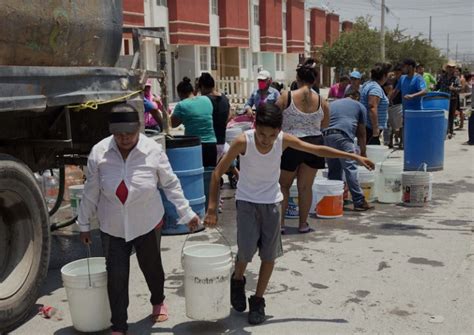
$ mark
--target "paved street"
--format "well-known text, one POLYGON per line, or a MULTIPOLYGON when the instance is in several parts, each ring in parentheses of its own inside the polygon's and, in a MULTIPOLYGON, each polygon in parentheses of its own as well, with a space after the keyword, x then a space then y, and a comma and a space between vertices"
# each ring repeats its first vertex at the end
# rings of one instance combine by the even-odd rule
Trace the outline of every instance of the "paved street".
MULTIPOLYGON (((344 218, 333 220, 311 219, 310 223, 316 232, 300 236, 294 227, 283 238, 285 255, 278 260, 266 298, 268 320, 260 326, 248 326, 246 313, 232 312, 228 318, 215 322, 194 321, 186 317, 183 284, 183 270, 180 263, 180 254, 185 236, 167 236, 161 241, 166 277, 166 292, 171 318, 163 324, 151 324, 148 317, 150 312, 148 289, 133 255, 130 285, 129 321, 131 334, 163 333, 168 334, 442 334, 474 334, 474 238, 474 147, 460 145, 468 137, 465 130, 446 143, 445 170, 434 174, 433 200, 427 208, 409 208, 396 205, 376 205, 376 210, 366 213, 345 212, 344 218)), ((67 262, 85 256, 85 251, 77 240, 77 233, 65 231, 53 236, 53 254, 49 274, 38 303, 53 306, 64 312, 64 319, 60 321, 47 320, 35 315, 23 326, 11 333, 16 335, 45 334, 65 335, 78 333, 72 328, 65 291, 62 286, 59 268, 67 262)), ((235 209, 232 190, 225 190, 225 210, 220 222, 235 251, 235 209)), ((188 243, 207 241, 224 242, 216 231, 205 231, 190 237, 188 243)), ((255 289, 259 263, 256 257, 247 274, 247 291, 255 289)), ((93 254, 100 255, 100 243, 96 230, 93 254)), ((296 220, 288 220, 288 225, 296 227, 296 220)))

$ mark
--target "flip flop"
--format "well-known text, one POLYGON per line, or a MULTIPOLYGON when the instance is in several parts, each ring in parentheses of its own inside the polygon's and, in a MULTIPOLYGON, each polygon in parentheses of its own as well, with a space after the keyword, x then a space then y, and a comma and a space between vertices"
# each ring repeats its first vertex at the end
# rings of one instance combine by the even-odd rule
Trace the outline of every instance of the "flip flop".
POLYGON ((154 322, 163 322, 167 320, 168 320, 168 312, 167 305, 163 303, 162 304, 153 306, 152 317, 154 322))
POLYGON ((306 227, 304 228, 298 228, 298 232, 301 234, 303 234, 311 232, 312 230, 309 225, 310 224, 306 223, 306 227))

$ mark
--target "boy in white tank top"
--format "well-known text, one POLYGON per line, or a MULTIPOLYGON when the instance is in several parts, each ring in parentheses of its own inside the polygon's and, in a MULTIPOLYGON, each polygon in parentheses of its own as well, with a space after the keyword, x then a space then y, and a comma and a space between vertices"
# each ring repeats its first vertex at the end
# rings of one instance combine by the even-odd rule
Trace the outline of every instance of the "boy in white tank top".
POLYGON ((249 311, 248 320, 250 324, 259 324, 265 321, 265 301, 263 297, 274 267, 275 259, 282 255, 281 235, 280 230, 281 202, 283 198, 279 185, 281 154, 287 147, 324 157, 353 159, 369 169, 374 169, 374 164, 366 158, 334 149, 325 146, 309 144, 281 131, 282 121, 282 112, 278 107, 272 104, 264 104, 258 108, 256 115, 256 129, 247 131, 236 139, 213 172, 209 189, 209 204, 204 223, 207 227, 214 227, 217 223, 217 197, 221 177, 228 169, 236 157, 240 155, 240 172, 236 195, 237 213, 237 241, 238 249, 234 272, 231 282, 231 303, 234 309, 240 312, 245 311, 246 307, 245 285, 246 281, 244 275, 247 265, 252 259, 258 249, 261 260, 260 273, 255 294, 249 298, 249 311))

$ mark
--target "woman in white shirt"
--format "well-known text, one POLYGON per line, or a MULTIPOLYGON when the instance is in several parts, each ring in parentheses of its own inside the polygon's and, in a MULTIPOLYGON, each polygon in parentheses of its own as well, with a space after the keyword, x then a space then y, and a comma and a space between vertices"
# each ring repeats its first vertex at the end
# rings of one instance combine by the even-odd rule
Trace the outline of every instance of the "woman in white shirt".
POLYGON ((199 223, 199 217, 193 212, 184 196, 179 180, 173 172, 165 152, 159 144, 140 133, 139 112, 130 104, 121 104, 113 107, 109 120, 109 130, 113 135, 102 140, 92 148, 88 161, 88 173, 83 196, 79 210, 78 223, 81 232, 80 236, 83 243, 91 244, 90 219, 96 215, 99 220, 103 250, 106 258, 106 265, 108 276, 108 293, 112 316, 112 334, 125 334, 127 330, 128 285, 130 265, 129 260, 133 247, 135 248, 139 265, 144 275, 151 293, 152 315, 156 323, 168 320, 167 307, 164 303, 164 275, 161 259, 160 249, 162 220, 164 209, 158 186, 175 206, 180 217, 180 223, 187 223, 192 231, 199 223))

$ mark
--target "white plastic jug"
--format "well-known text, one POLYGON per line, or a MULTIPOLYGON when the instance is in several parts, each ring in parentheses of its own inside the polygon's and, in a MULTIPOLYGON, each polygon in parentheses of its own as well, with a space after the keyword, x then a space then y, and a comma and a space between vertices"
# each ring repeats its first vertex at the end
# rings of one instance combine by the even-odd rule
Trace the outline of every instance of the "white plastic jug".
POLYGON ((314 209, 317 216, 321 218, 335 218, 343 216, 343 204, 344 182, 337 180, 316 179, 313 185, 313 199, 316 198, 316 204, 314 209))
POLYGON ((390 154, 390 150, 389 148, 382 145, 367 145, 366 148, 367 158, 369 158, 372 162, 377 163, 384 161, 388 156, 390 154))
POLYGON ((230 315, 230 282, 232 263, 232 257, 230 248, 228 246, 219 244, 199 244, 183 247, 183 253, 184 282, 185 296, 186 314, 189 318, 197 320, 216 320, 224 318, 230 315))
POLYGON ((241 127, 235 126, 237 127, 227 128, 226 131, 226 142, 229 144, 231 144, 234 140, 236 138, 243 133, 243 129, 241 127))
POLYGON ((81 202, 84 189, 84 185, 72 185, 74 186, 69 186, 69 192, 71 209, 74 217, 78 215, 78 210, 81 202))
POLYGON ((419 171, 406 171, 402 173, 402 190, 403 194, 402 196, 403 204, 407 206, 414 207, 422 207, 426 205, 431 200, 432 196, 432 183, 433 175, 431 172, 419 171))
POLYGON ((375 172, 369 170, 362 166, 358 166, 358 181, 361 188, 365 197, 367 202, 373 202, 375 199, 375 172))
POLYGON ((297 181, 295 180, 292 185, 290 189, 290 192, 288 202, 288 207, 285 214, 285 218, 292 219, 298 218, 299 217, 299 213, 298 196, 297 181))
POLYGON ((402 183, 401 176, 403 169, 403 161, 388 160, 381 163, 377 163, 377 180, 376 184, 377 190, 376 190, 378 201, 382 203, 398 203, 401 201, 402 191, 402 183))
POLYGON ((96 332, 101 331, 110 327, 111 312, 108 299, 107 286, 107 275, 105 262, 105 258, 101 257, 89 258, 89 266, 86 258, 69 263, 61 268, 61 273, 64 287, 66 291, 72 322, 75 329, 82 332, 96 332))

